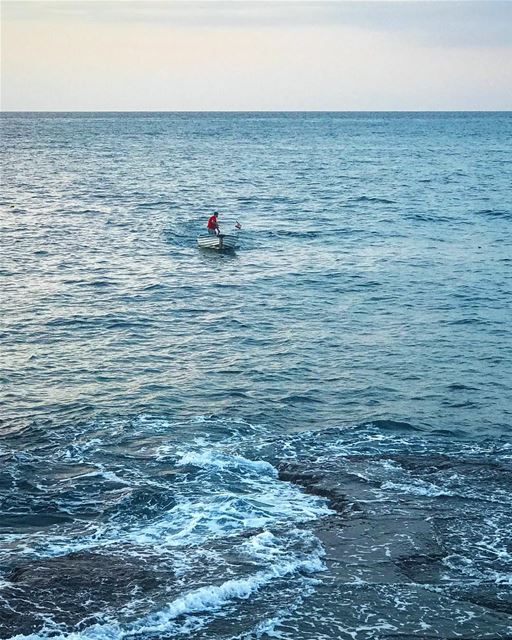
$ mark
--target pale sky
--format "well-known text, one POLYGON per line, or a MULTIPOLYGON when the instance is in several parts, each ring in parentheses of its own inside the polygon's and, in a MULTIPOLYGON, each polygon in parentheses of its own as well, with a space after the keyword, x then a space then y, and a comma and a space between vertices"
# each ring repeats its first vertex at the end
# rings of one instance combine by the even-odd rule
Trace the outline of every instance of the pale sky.
POLYGON ((1 105, 3 110, 456 110, 512 110, 512 0, 406 0, 291 1, 269 0, 194 1, 114 0, 1 0, 1 105))

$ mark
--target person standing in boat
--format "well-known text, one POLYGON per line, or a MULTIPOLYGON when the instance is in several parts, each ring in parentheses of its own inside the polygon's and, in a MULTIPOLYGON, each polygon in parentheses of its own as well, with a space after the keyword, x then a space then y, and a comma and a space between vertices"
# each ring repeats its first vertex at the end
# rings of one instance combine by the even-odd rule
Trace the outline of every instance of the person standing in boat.
POLYGON ((220 233, 220 229, 217 221, 218 213, 219 212, 214 212, 209 218, 207 224, 207 229, 209 234, 212 235, 219 235, 220 233))

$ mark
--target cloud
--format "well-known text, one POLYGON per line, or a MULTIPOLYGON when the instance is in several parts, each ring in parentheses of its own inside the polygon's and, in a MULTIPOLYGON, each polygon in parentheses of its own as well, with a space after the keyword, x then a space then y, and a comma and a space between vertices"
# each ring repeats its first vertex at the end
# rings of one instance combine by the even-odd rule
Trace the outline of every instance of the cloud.
POLYGON ((65 1, 17 2, 2 3, 2 102, 6 110, 101 109, 117 110, 278 109, 509 109, 512 102, 512 50, 509 26, 512 22, 512 2, 392 2, 388 0, 340 2, 224 2, 65 1))
POLYGON ((123 0, 92 0, 14 1, 8 0, 3 3, 5 20, 40 20, 110 23, 168 24, 176 28, 198 27, 203 28, 282 28, 330 26, 350 26, 382 32, 388 32, 432 46, 498 47, 512 45, 512 0, 411 0, 407 1, 385 0, 347 0, 343 1, 323 0, 290 1, 272 0, 203 0, 199 1, 123 0))

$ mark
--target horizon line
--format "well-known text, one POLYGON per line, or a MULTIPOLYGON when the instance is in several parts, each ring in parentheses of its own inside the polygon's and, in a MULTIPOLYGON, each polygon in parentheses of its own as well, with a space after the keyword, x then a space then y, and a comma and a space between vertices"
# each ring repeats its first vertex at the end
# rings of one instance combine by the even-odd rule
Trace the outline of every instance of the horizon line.
POLYGON ((50 114, 63 113, 202 113, 206 114, 219 113, 323 113, 512 113, 512 107, 504 109, 420 109, 330 109, 217 109, 171 109, 167 110, 155 109, 148 110, 128 109, 99 109, 95 110, 87 109, 75 109, 71 110, 67 109, 50 110, 44 109, 26 109, 8 110, 0 109, 0 114, 33 113, 46 113, 50 114))

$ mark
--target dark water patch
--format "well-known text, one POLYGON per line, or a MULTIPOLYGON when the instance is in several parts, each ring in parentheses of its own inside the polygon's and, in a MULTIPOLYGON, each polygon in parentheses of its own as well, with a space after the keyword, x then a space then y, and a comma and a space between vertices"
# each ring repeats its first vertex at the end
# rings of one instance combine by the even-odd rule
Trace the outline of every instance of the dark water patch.
POLYGON ((104 288, 114 286, 118 286, 119 282, 114 280, 108 279, 97 279, 99 280, 94 280, 82 281, 76 284, 81 287, 104 288))
POLYGON ((475 409, 479 408, 479 403, 471 400, 459 401, 443 400, 442 403, 444 406, 456 408, 475 409))
POLYGON ((294 405, 309 404, 313 403, 313 404, 323 402, 313 393, 306 393, 302 394, 292 393, 293 394, 286 395, 280 398, 280 402, 287 404, 294 405))
MULTIPOLYGON (((363 282, 357 282, 349 287, 348 286, 347 291, 352 291, 360 289, 374 289, 383 286, 381 282, 373 280, 367 280, 363 282)), ((355 279, 352 276, 351 280, 355 279)))
POLYGON ((379 431, 386 432, 407 433, 422 432, 425 428, 405 422, 390 420, 375 420, 370 423, 362 425, 361 429, 367 428, 367 426, 371 426, 375 428, 379 431))
POLYGON ((114 219, 108 219, 103 223, 108 226, 112 226, 122 228, 126 228, 131 226, 131 223, 120 220, 114 219))
MULTIPOLYGON (((429 224, 444 223, 452 223, 453 225, 453 220, 448 217, 441 214, 414 213, 415 214, 407 214, 405 217, 409 220, 416 222, 420 222, 429 224)), ((441 237, 438 241, 444 241, 441 237)))
POLYGON ((482 318, 475 317, 470 318, 463 318, 455 320, 443 321, 443 324, 455 326, 476 325, 489 325, 491 322, 482 318))
POLYGON ((104 214, 104 212, 97 209, 67 209, 57 209, 55 213, 61 213, 67 216, 85 216, 90 215, 99 216, 104 214))
POLYGON ((315 239, 323 236, 331 232, 326 230, 319 230, 319 229, 307 231, 303 230, 274 230, 270 229, 265 232, 265 237, 307 239, 315 239))
POLYGON ((500 220, 512 221, 512 211, 503 209, 482 209, 475 212, 478 216, 488 217, 500 220))
POLYGON ((431 429, 429 432, 432 436, 436 436, 445 438, 462 439, 466 438, 467 434, 462 430, 458 429, 440 428, 435 429, 431 429))
POLYGON ((351 202, 359 202, 363 203, 365 202, 369 203, 382 204, 395 204, 395 201, 387 198, 372 196, 368 196, 364 195, 357 197, 351 198, 351 202))
POLYGON ((87 317, 75 315, 70 317, 57 317, 50 320, 46 323, 46 327, 63 328, 76 328, 107 329, 131 329, 139 327, 143 327, 148 328, 154 324, 151 319, 143 319, 135 317, 127 318, 120 317, 110 314, 107 314, 94 317, 87 317))
POLYGON ((144 291, 155 291, 162 290, 166 289, 166 286, 161 283, 152 283, 154 284, 149 284, 144 286, 141 290, 144 291))

